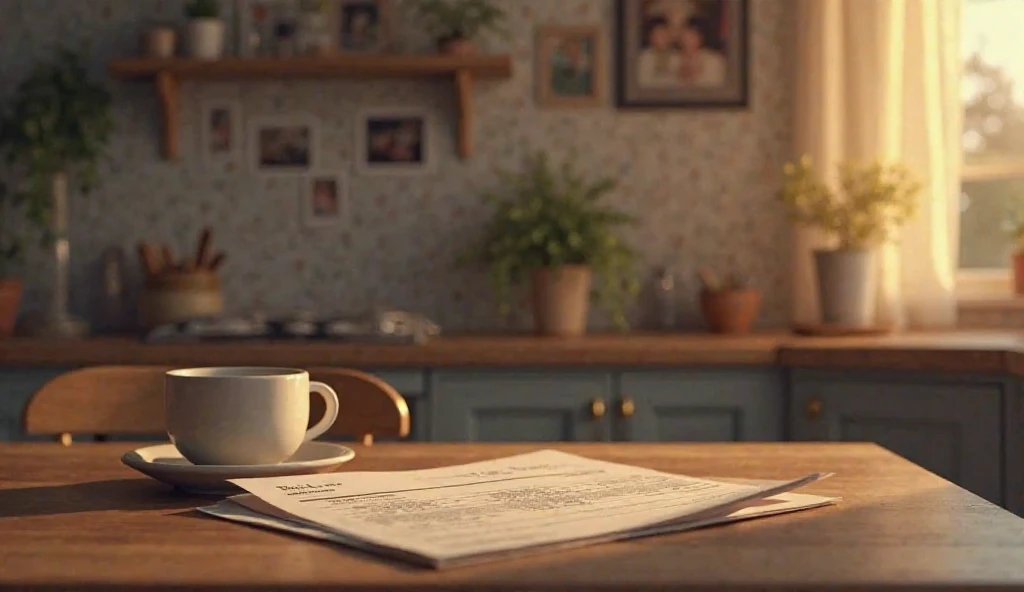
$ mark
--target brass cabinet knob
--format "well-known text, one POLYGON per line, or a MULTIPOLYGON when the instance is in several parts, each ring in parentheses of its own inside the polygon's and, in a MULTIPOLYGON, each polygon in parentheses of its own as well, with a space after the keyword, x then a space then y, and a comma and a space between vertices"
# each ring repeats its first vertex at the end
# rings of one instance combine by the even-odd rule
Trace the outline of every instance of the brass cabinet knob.
POLYGON ((604 399, 594 399, 591 403, 591 411, 592 417, 596 419, 604 417, 606 413, 606 405, 604 399))
POLYGON ((631 397, 626 396, 621 399, 620 405, 620 413, 622 417, 627 418, 632 417, 634 414, 636 409, 634 401, 631 397))
POLYGON ((821 414, 823 410, 823 403, 819 398, 815 397, 808 400, 806 412, 808 419, 813 420, 817 419, 821 414))

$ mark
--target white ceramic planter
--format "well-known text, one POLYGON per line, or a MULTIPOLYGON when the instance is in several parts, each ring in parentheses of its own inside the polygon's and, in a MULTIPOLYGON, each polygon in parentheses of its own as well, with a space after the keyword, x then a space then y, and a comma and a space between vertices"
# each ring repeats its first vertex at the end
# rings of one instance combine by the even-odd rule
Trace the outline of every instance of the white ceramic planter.
POLYGON ((814 252, 818 287, 819 300, 823 323, 855 327, 870 327, 875 321, 877 282, 877 276, 875 268, 875 252, 868 250, 819 250, 814 252))
POLYGON ((223 56, 225 28, 222 20, 214 18, 191 19, 187 24, 186 35, 187 50, 190 57, 208 60, 218 59, 223 56))

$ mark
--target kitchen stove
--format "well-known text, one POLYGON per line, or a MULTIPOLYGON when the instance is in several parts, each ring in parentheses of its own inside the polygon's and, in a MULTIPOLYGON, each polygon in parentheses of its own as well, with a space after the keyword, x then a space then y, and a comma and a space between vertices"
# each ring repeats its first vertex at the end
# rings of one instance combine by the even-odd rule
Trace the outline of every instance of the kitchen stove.
POLYGON ((362 316, 346 318, 318 318, 313 314, 302 313, 269 319, 259 314, 194 319, 155 327, 146 334, 145 341, 155 343, 164 342, 274 340, 306 340, 361 343, 421 344, 440 334, 440 326, 420 315, 400 310, 384 310, 362 316))

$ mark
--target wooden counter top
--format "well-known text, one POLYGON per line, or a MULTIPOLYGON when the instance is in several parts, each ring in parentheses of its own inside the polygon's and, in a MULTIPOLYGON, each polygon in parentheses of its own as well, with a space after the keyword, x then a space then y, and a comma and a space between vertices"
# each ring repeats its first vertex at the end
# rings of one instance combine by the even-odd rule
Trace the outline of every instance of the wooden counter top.
POLYGON ((346 366, 369 368, 484 367, 572 367, 595 366, 624 367, 744 366, 780 364, 790 367, 915 370, 978 373, 1008 372, 1024 376, 1024 332, 996 331, 958 331, 954 332, 912 333, 870 338, 804 338, 782 333, 733 337, 704 334, 622 334, 594 335, 576 339, 547 339, 530 336, 465 335, 443 336, 423 345, 385 345, 312 342, 264 342, 148 344, 129 338, 94 338, 72 341, 53 341, 26 339, 0 340, 0 366, 71 366, 111 364, 346 366))

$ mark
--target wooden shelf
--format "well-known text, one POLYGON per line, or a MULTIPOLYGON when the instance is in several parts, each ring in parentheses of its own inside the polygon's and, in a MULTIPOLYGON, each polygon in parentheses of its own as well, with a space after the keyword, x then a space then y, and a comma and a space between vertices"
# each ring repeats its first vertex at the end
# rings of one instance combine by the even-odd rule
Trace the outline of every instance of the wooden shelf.
POLYGON ((163 139, 162 150, 165 158, 176 160, 179 155, 179 82, 188 80, 205 81, 307 79, 347 78, 366 79, 401 78, 437 78, 450 77, 455 87, 458 112, 458 150, 461 157, 468 158, 472 153, 472 83, 478 79, 506 79, 512 76, 511 56, 367 55, 337 55, 288 58, 229 58, 213 61, 206 61, 178 58, 167 59, 133 58, 117 59, 109 63, 108 70, 113 77, 128 80, 153 80, 163 111, 163 139))

